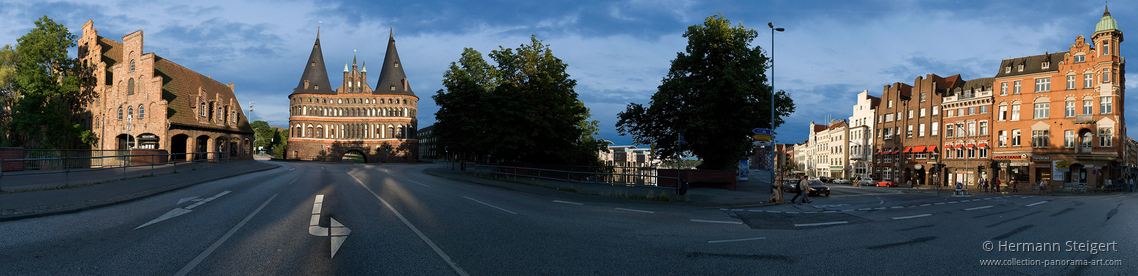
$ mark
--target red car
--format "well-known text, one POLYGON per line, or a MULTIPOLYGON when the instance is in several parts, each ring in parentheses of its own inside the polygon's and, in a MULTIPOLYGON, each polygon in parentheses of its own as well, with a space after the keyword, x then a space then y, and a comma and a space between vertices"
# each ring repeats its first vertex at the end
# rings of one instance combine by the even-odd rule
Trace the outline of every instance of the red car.
POLYGON ((882 182, 877 182, 877 186, 882 187, 897 187, 898 185, 898 183, 894 181, 880 181, 882 182))

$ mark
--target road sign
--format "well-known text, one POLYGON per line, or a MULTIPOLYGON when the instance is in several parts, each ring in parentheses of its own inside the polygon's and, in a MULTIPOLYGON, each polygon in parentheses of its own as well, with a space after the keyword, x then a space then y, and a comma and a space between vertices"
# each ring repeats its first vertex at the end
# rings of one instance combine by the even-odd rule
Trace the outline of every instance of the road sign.
POLYGON ((766 129, 756 128, 752 130, 753 133, 759 135, 767 135, 767 136, 771 135, 771 131, 770 129, 766 129))
POLYGON ((757 134, 752 136, 754 140, 771 140, 771 135, 767 134, 757 134))
POLYGON ((679 144, 686 144, 686 142, 683 135, 681 134, 680 133, 678 137, 679 139, 679 144))

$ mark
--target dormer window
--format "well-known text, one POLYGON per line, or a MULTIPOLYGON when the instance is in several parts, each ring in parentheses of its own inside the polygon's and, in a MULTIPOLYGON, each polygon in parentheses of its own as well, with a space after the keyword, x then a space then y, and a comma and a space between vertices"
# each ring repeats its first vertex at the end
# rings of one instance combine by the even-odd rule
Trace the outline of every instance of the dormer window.
POLYGON ((391 91, 395 91, 395 89, 396 89, 394 85, 391 85, 390 88, 391 91))
POLYGON ((1048 69, 1050 64, 1050 62, 1043 62, 1042 64, 1042 68, 1044 69, 1048 69))
POLYGON ((1010 73, 1011 69, 1011 66, 1006 66, 1005 69, 1005 73, 1010 73))
POLYGON ((1023 64, 1019 64, 1017 68, 1018 72, 1022 72, 1024 70, 1024 66, 1023 64))
POLYGON ((399 62, 395 62, 394 65, 395 68, 398 68, 399 66, 399 62))
POLYGON ((304 89, 308 89, 309 85, 309 81, 308 80, 304 80, 304 89))

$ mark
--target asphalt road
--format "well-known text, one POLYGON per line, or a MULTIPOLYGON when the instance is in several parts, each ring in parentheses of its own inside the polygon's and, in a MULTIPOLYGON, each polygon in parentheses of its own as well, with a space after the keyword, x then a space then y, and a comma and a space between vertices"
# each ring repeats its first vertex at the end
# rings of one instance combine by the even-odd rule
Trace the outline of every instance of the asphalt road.
POLYGON ((0 274, 27 275, 378 275, 631 275, 868 274, 1121 274, 1138 270, 1135 199, 1131 194, 1100 196, 982 196, 959 198, 905 192, 900 189, 831 185, 833 196, 805 205, 760 206, 740 209, 697 208, 684 204, 614 199, 539 189, 503 189, 450 180, 421 173, 429 165, 386 164, 382 165, 329 164, 287 162, 277 169, 198 185, 130 203, 78 213, 0 223, 0 274), (1036 265, 981 265, 981 260, 1012 260, 1121 260, 1121 265, 1050 266, 1036 265), (1066 241, 1115 243, 1112 251, 1096 253, 1064 251, 1066 241), (1011 252, 999 243, 1061 243, 1057 252, 1011 252), (314 210, 318 215, 316 230, 334 228, 332 218, 351 231, 345 237, 316 236, 310 233, 314 210), (333 257, 331 252, 334 238, 343 241, 333 257), (985 251, 985 241, 993 242, 992 251, 985 251))

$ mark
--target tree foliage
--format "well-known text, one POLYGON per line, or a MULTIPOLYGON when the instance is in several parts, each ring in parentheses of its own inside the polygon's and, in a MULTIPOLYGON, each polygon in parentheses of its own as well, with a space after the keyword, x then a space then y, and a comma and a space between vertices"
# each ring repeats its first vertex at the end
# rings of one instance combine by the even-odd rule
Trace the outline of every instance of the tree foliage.
MULTIPOLYGON (((646 145, 656 143, 660 156, 675 156, 679 149, 678 136, 683 133, 686 144, 682 145, 682 151, 688 151, 702 159, 700 169, 731 169, 736 166, 738 158, 752 152, 751 128, 771 128, 771 90, 765 74, 768 58, 758 46, 749 46, 758 35, 757 31, 739 25, 732 27, 730 21, 720 14, 706 18, 704 24, 689 26, 683 37, 688 38, 688 45, 672 62, 668 73, 647 107, 632 102, 620 113, 616 126, 622 135, 631 134, 635 144, 646 145)), ((795 106, 786 91, 779 91, 775 96, 776 109, 775 126, 781 125, 784 117, 793 113, 795 106)))
POLYGON ((4 45, 0 50, 0 144, 7 144, 8 136, 8 128, 11 121, 11 115, 12 109, 21 95, 15 85, 16 67, 18 58, 17 51, 9 45, 4 45))
POLYGON ((457 62, 453 62, 442 78, 445 89, 440 90, 432 97, 440 108, 436 115, 435 134, 438 138, 439 149, 452 153, 462 153, 471 156, 490 156, 494 159, 535 163, 570 164, 596 164, 599 141, 595 139, 597 122, 588 120, 589 112, 574 90, 576 83, 565 71, 568 65, 553 55, 551 49, 535 37, 531 37, 531 42, 514 49, 500 47, 489 54, 495 65, 490 65, 477 50, 466 48, 457 62))
POLYGON ((12 112, 8 144, 34 148, 68 149, 88 146, 96 141, 95 135, 83 126, 85 105, 89 103, 93 97, 94 80, 89 69, 83 66, 75 59, 67 56, 67 50, 76 45, 76 36, 70 33, 66 27, 45 16, 35 22, 35 28, 19 39, 16 49, 18 60, 16 64, 15 85, 21 96, 16 102, 12 112))

